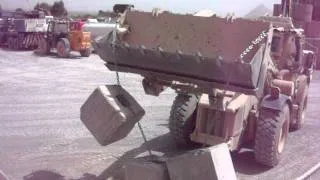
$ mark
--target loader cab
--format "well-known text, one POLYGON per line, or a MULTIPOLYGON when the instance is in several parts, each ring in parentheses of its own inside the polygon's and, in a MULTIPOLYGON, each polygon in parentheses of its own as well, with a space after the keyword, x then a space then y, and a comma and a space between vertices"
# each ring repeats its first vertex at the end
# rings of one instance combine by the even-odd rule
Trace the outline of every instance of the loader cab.
POLYGON ((280 69, 287 69, 291 71, 300 71, 302 66, 306 69, 313 68, 314 61, 314 56, 313 52, 304 51, 305 47, 305 39, 304 30, 299 28, 295 28, 290 17, 278 17, 272 16, 268 17, 264 16, 259 18, 260 20, 270 22, 273 27, 273 33, 271 45, 271 50, 270 55, 272 59, 276 66, 280 69))
POLYGON ((67 34, 69 29, 69 23, 65 21, 49 21, 48 28, 48 32, 54 34, 67 34))
POLYGON ((276 28, 273 30, 273 34, 271 46, 271 57, 273 61, 279 69, 283 69, 296 70, 302 62, 303 58, 304 40, 304 36, 303 32, 298 29, 290 29, 276 28))
POLYGON ((47 34, 47 39, 49 39, 48 43, 49 42, 53 44, 50 46, 55 46, 60 38, 66 38, 68 37, 69 27, 69 23, 65 21, 57 21, 53 20, 55 21, 49 21, 48 25, 47 34))
POLYGON ((316 61, 315 57, 316 57, 314 52, 306 49, 304 30, 302 29, 290 28, 292 29, 282 29, 276 28, 273 32, 273 36, 271 46, 271 52, 270 54, 273 62, 277 67, 280 71, 278 78, 285 80, 291 81, 295 79, 295 75, 307 77, 307 83, 309 84, 312 78, 313 73, 315 68, 316 61), (283 72, 287 71, 288 73, 281 74, 281 70, 283 72))

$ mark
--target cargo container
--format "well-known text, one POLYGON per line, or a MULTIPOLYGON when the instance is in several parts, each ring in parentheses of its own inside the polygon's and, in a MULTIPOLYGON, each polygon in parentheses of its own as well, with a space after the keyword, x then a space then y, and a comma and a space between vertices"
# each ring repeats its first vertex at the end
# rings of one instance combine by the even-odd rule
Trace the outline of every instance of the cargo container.
POLYGON ((20 12, 2 11, 1 15, 0 24, 0 44, 6 46, 10 49, 16 50, 23 49, 33 49, 37 48, 38 43, 41 38, 47 30, 48 26, 48 20, 53 19, 49 16, 47 17, 40 13, 39 11, 38 15, 35 11, 29 12, 20 12))

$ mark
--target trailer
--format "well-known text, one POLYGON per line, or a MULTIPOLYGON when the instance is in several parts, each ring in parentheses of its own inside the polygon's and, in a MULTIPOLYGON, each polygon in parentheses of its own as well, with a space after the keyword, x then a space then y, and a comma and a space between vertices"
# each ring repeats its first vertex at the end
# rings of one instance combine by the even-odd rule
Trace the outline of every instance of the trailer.
POLYGON ((32 13, 2 12, 0 20, 0 44, 6 46, 10 49, 16 50, 23 49, 33 49, 37 48, 37 46, 41 38, 42 38, 48 27, 48 23, 52 18, 52 16, 44 16, 39 12, 38 15, 34 12, 32 13))

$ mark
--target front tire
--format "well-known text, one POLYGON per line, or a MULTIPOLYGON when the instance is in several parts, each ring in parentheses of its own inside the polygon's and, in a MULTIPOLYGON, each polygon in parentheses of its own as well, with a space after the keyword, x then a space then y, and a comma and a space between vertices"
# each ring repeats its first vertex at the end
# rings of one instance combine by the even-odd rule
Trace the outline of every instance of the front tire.
POLYGON ((62 38, 58 41, 57 46, 57 51, 58 57, 64 58, 68 58, 70 54, 71 48, 70 49, 70 44, 69 40, 65 38, 62 38))
POLYGON ((14 38, 10 37, 7 39, 8 49, 13 50, 14 48, 14 38))
POLYGON ((86 48, 88 49, 80 50, 80 55, 83 57, 89 57, 91 54, 91 49, 90 48, 86 48))
POLYGON ((20 45, 19 40, 17 37, 13 39, 13 48, 16 52, 17 51, 20 49, 20 45))
POLYGON ((41 39, 40 40, 38 46, 38 51, 40 55, 45 55, 49 54, 50 50, 50 46, 47 40, 43 38, 41 39))
POLYGON ((172 106, 170 114, 169 123, 169 129, 172 136, 177 144, 177 145, 182 146, 193 146, 197 143, 193 143, 190 138, 190 134, 194 131, 195 127, 196 119, 196 112, 198 101, 199 100, 197 96, 192 94, 178 94, 175 99, 172 106))
POLYGON ((279 162, 284 149, 289 131, 290 119, 290 109, 287 103, 280 112, 272 110, 265 109, 261 110, 257 124, 257 128, 255 140, 255 146, 254 148, 256 161, 262 164, 267 166, 272 167, 276 166, 279 162))

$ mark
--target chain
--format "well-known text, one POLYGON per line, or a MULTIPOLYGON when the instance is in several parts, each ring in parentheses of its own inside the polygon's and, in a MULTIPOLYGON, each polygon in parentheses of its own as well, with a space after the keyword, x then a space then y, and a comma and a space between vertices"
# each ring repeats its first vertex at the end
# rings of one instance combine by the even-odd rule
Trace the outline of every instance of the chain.
POLYGON ((152 153, 150 148, 147 142, 148 142, 148 141, 146 137, 140 122, 137 123, 142 136, 145 144, 146 144, 146 148, 148 152, 150 157, 152 157, 152 153))
MULTIPOLYGON (((143 138, 145 145, 146 143, 146 148, 150 156, 151 157, 152 157, 152 153, 150 148, 148 144, 148 141, 146 137, 140 122, 137 123, 141 134, 143 138)), ((112 42, 113 48, 113 52, 114 56, 116 56, 116 48, 117 34, 118 24, 119 26, 118 21, 117 21, 115 25, 115 30, 113 32, 112 36, 113 40, 112 42)), ((116 73, 117 85, 120 85, 120 80, 118 68, 118 59, 115 57, 115 69, 116 73)))
POLYGON ((112 36, 113 40, 112 42, 113 48, 113 54, 115 57, 115 63, 116 75, 117 85, 120 85, 120 79, 118 69, 118 61, 116 55, 116 48, 117 34, 118 22, 115 23, 115 28, 112 35, 114 36, 112 36))

